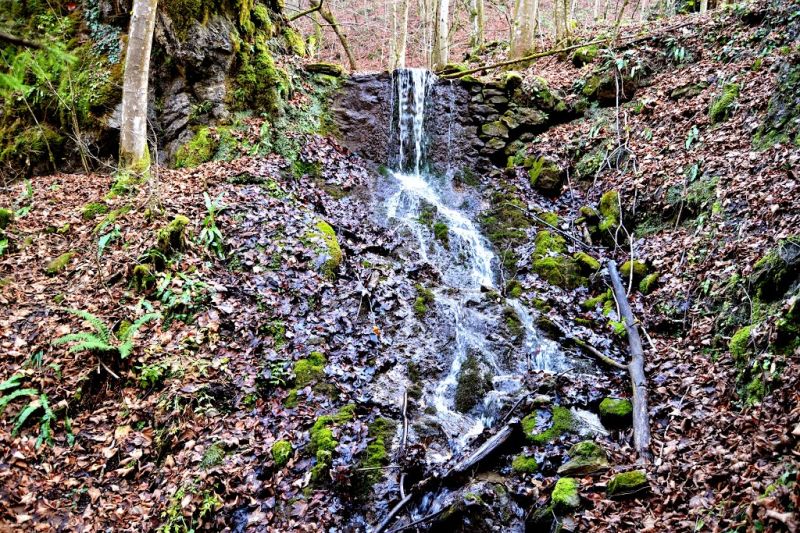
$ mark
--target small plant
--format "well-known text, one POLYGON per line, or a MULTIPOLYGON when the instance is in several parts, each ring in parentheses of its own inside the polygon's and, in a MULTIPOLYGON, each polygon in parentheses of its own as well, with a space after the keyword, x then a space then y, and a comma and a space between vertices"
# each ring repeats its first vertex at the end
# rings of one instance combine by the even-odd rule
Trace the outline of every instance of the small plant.
POLYGON ((222 203, 222 194, 212 201, 208 193, 203 193, 207 214, 203 221, 203 227, 198 237, 201 243, 212 252, 220 259, 225 259, 224 238, 216 223, 216 216, 226 208, 222 203))
POLYGON ((167 376, 169 368, 165 364, 161 363, 145 365, 140 366, 138 380, 139 387, 146 390, 153 389, 159 386, 167 376))
POLYGON ((691 62, 693 58, 691 53, 682 45, 672 38, 668 40, 666 50, 666 57, 672 64, 678 65, 691 62))
MULTIPOLYGON (((20 374, 16 374, 7 380, 0 384, 0 391, 3 395, 0 399, 0 415, 4 412, 5 408, 13 401, 19 398, 30 398, 29 403, 19 411, 12 429, 11 436, 16 436, 27 420, 35 413, 41 411, 39 419, 39 435, 36 442, 37 450, 43 443, 52 444, 52 429, 51 424, 56 420, 56 416, 50 407, 47 395, 34 388, 23 388, 22 383, 24 376, 20 374)), ((69 423, 65 423, 69 431, 69 423)))
POLYGON ((143 325, 161 317, 158 313, 145 314, 128 327, 120 330, 116 335, 110 329, 101 319, 86 311, 73 309, 67 309, 68 313, 81 318, 88 322, 96 332, 89 332, 73 333, 65 335, 53 341, 52 346, 59 346, 75 342, 69 349, 69 353, 76 353, 88 351, 98 354, 112 354, 117 356, 121 359, 125 359, 132 353, 134 346, 134 337, 136 333, 143 325))
POLYGON ((212 291, 207 284, 181 272, 174 274, 168 271, 159 274, 155 292, 156 298, 160 300, 165 307, 165 325, 175 319, 186 323, 190 323, 195 313, 210 299, 212 291))
POLYGON ((685 147, 688 151, 692 145, 700 139, 700 134, 699 130, 696 125, 693 125, 689 132, 689 133, 685 142, 685 147))

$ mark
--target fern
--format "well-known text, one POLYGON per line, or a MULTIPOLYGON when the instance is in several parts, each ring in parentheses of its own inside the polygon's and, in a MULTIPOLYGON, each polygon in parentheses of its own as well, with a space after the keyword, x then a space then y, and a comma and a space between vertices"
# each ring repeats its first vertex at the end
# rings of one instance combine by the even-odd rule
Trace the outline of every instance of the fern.
POLYGON ((119 335, 119 338, 115 337, 108 326, 100 319, 87 311, 68 309, 69 313, 84 319, 95 329, 96 333, 84 332, 67 334, 51 342, 52 346, 59 346, 71 343, 77 343, 69 348, 69 353, 77 353, 88 351, 97 353, 110 352, 116 352, 121 359, 125 359, 132 353, 134 346, 133 338, 135 334, 143 325, 160 317, 159 313, 151 313, 144 315, 135 321, 132 325, 119 335))
POLYGON ((25 396, 36 396, 40 392, 36 389, 28 388, 26 389, 19 389, 12 392, 11 393, 0 398, 0 414, 2 414, 9 403, 17 398, 25 396))
MULTIPOLYGON (((52 423, 58 419, 50 407, 47 395, 34 388, 17 388, 22 386, 23 375, 16 374, 0 385, 0 390, 13 391, 0 398, 0 415, 4 412, 7 405, 16 399, 26 397, 32 398, 19 412, 16 417, 11 436, 16 436, 33 414, 42 410, 43 414, 39 417, 39 436, 36 442, 37 449, 44 443, 52 444, 52 423)), ((72 435, 71 426, 65 423, 68 433, 68 441, 75 441, 72 435)))

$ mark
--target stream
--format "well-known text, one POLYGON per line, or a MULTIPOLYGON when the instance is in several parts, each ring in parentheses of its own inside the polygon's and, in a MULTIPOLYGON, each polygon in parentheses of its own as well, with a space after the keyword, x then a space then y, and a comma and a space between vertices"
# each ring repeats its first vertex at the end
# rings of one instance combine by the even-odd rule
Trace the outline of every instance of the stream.
MULTIPOLYGON (((499 419, 507 406, 515 401, 523 392, 523 377, 530 370, 559 371, 568 366, 558 345, 542 337, 534 325, 534 314, 521 300, 507 299, 504 304, 515 312, 524 331, 522 340, 512 344, 504 337, 503 306, 489 300, 486 295, 501 290, 500 262, 474 219, 480 208, 480 200, 473 191, 461 190, 453 184, 451 172, 438 176, 427 162, 426 153, 429 140, 425 126, 432 100, 436 96, 436 75, 424 69, 403 69, 395 72, 392 111, 393 162, 382 186, 382 208, 378 216, 388 225, 409 240, 420 261, 429 265, 440 275, 441 284, 433 289, 437 319, 445 321, 452 332, 448 341, 437 344, 440 351, 434 355, 447 369, 436 382, 427 385, 422 400, 432 415, 447 437, 449 448, 429 453, 428 460, 434 463, 446 461, 499 419), (482 370, 491 375, 491 390, 466 413, 459 412, 454 404, 460 371, 471 356, 478 360, 482 370)), ((448 139, 447 143, 457 143, 459 139, 448 139)))

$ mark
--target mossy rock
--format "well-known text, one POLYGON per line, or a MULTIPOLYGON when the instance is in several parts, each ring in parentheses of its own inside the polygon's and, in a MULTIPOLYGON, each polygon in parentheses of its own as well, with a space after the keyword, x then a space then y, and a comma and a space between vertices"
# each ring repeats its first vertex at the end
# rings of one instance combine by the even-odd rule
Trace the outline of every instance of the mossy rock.
POLYGON ((503 73, 501 83, 506 90, 511 91, 521 86, 523 82, 523 77, 521 73, 517 71, 508 71, 503 73))
POLYGON ((735 362, 740 366, 745 364, 748 359, 748 354, 753 353, 753 348, 751 344, 751 335, 755 325, 748 325, 737 330, 731 338, 729 344, 729 350, 735 362))
POLYGON ((598 45, 587 45, 579 48, 575 50, 572 56, 572 63, 577 67, 581 67, 592 62, 597 58, 599 51, 598 45))
POLYGON ((709 83, 705 81, 701 81, 687 84, 674 89, 670 94, 670 99, 675 100, 679 100, 685 98, 693 98, 700 95, 709 85, 709 83))
POLYGON ((519 298, 523 293, 523 286, 517 279, 513 279, 506 283, 505 290, 505 294, 510 298, 519 298))
POLYGON ((542 77, 538 76, 533 76, 531 83, 530 90, 526 92, 533 104, 542 110, 549 113, 563 113, 567 111, 567 106, 562 95, 550 88, 546 80, 542 77))
POLYGON ((751 284, 755 289, 757 298, 766 301, 774 301, 785 295, 787 291, 795 285, 800 278, 800 235, 794 235, 780 241, 777 247, 771 250, 755 264, 750 279, 751 284))
POLYGON ((609 496, 618 498, 637 494, 645 491, 649 489, 649 484, 646 473, 641 470, 635 470, 618 474, 612 478, 607 487, 607 492, 609 496))
POLYGON ((180 252, 185 248, 186 236, 186 229, 190 222, 186 216, 180 215, 176 215, 169 224, 160 230, 157 235, 157 247, 164 255, 168 255, 174 252, 180 252))
MULTIPOLYGON (((494 138, 507 139, 509 134, 509 129, 507 125, 500 120, 481 125, 481 132, 484 137, 494 138)), ((503 142, 503 147, 506 145, 503 142)))
POLYGON ((106 204, 98 202, 93 202, 88 204, 87 204, 82 208, 81 215, 84 220, 90 220, 94 218, 100 214, 105 214, 109 212, 110 208, 106 204))
POLYGON ((724 86, 721 92, 711 105, 709 109, 709 117, 712 124, 724 121, 728 117, 738 98, 740 89, 738 84, 731 83, 724 86))
POLYGON ((45 267, 45 272, 47 275, 52 277, 61 274, 67 268, 73 257, 77 255, 77 252, 71 251, 65 253, 54 259, 45 267))
POLYGON ((565 239, 559 235, 548 230, 542 230, 537 233, 532 265, 532 270, 549 283, 565 288, 574 288, 585 285, 589 282, 582 274, 580 264, 575 260, 565 254, 567 247, 565 239))
POLYGON ((615 190, 610 190, 602 194, 599 205, 600 220, 597 228, 602 232, 614 232, 620 226, 622 217, 619 199, 619 193, 615 190))
POLYGON ((131 285, 136 292, 143 292, 152 289, 155 284, 156 277, 152 274, 150 265, 144 264, 139 264, 134 267, 131 280, 131 285))
POLYGON ((639 290, 641 293, 646 295, 649 294, 657 288, 658 283, 660 276, 659 272, 655 272, 645 276, 639 283, 639 290))
POLYGON ((578 443, 572 446, 568 453, 570 460, 559 467, 557 473, 560 475, 572 476, 573 475, 586 475, 608 467, 608 459, 605 450, 599 445, 592 441, 587 440, 578 443))
POLYGON ((547 412, 534 412, 526 416, 521 422, 524 434, 528 440, 536 444, 544 444, 552 442, 564 434, 574 429, 575 423, 574 418, 571 412, 568 408, 560 406, 553 406, 548 420, 547 412))
POLYGON ((270 36, 263 32, 258 32, 254 38, 252 46, 243 46, 239 54, 239 60, 240 66, 235 78, 235 85, 236 89, 233 94, 234 107, 241 110, 256 109, 278 117, 284 113, 284 104, 292 92, 293 88, 288 73, 283 69, 277 66, 270 50, 269 44, 270 36))
POLYGON ((560 192, 563 184, 563 174, 561 169, 556 161, 543 157, 538 157, 532 164, 528 172, 531 186, 546 195, 555 195, 560 192))
POLYGON ((345 75, 344 67, 338 64, 330 63, 320 62, 318 63, 312 63, 304 65, 304 69, 308 72, 314 74, 319 74, 331 76, 339 78, 345 75))
POLYGON ((588 254, 584 252, 578 252, 573 255, 573 259, 580 265, 584 273, 588 273, 589 274, 594 273, 600 270, 601 266, 599 261, 588 254))
POLYGON ((306 55, 305 41, 299 33, 290 26, 286 25, 283 30, 283 35, 289 51, 295 55, 302 57, 306 55))
POLYGON ((636 260, 632 261, 629 260, 622 264, 619 272, 623 281, 628 280, 633 272, 633 278, 635 283, 641 282, 648 273, 648 268, 644 262, 636 260))
POLYGON ((604 145, 600 145, 582 156, 575 165, 575 175, 580 180, 593 180, 595 177, 601 169, 606 159, 606 149, 604 145))
POLYGON ((289 461, 293 454, 293 446, 289 441, 283 440, 278 440, 271 446, 271 454, 276 466, 281 467, 285 466, 289 461))
POLYGON ((317 380, 323 376, 325 367, 327 360, 321 352, 315 351, 309 354, 308 358, 297 360, 294 364, 293 370, 295 375, 295 385, 300 388, 304 387, 313 381, 317 380))
POLYGON ((319 242, 321 240, 321 245, 312 245, 318 253, 322 254, 320 261, 319 270, 328 280, 336 280, 338 270, 343 261, 344 256, 339 243, 336 233, 330 224, 323 220, 319 220, 314 226, 314 229, 306 234, 306 238, 319 242))
POLYGON ((553 506, 557 511, 564 512, 576 509, 580 506, 580 498, 578 488, 578 483, 575 479, 568 477, 561 477, 556 483, 551 496, 553 506))
POLYGON ((631 400, 606 397, 600 402, 599 409, 600 419, 604 424, 614 428, 623 427, 630 424, 632 420, 632 405, 631 400))
POLYGON ((12 222, 14 218, 14 212, 10 209, 4 208, 0 208, 0 230, 5 230, 12 222))
POLYGON ((491 377, 483 372, 478 358, 473 354, 469 354, 465 360, 458 374, 454 400, 455 407, 457 411, 464 413, 468 412, 479 403, 488 391, 492 389, 491 377))
POLYGON ((431 290, 424 287, 420 284, 416 284, 415 288, 417 295, 412 307, 417 317, 421 318, 425 316, 429 310, 429 306, 435 302, 435 295, 431 290))
POLYGON ((207 126, 199 130, 192 139, 180 147, 177 151, 175 157, 175 168, 192 168, 209 161, 213 158, 219 144, 219 140, 207 126))
POLYGON ((516 455, 512 462, 512 471, 519 474, 531 474, 536 472, 539 467, 538 463, 534 457, 523 454, 516 455))
POLYGON ((511 336, 516 339, 521 340, 524 335, 524 327, 518 314, 514 308, 510 306, 504 306, 502 313, 504 322, 511 336))

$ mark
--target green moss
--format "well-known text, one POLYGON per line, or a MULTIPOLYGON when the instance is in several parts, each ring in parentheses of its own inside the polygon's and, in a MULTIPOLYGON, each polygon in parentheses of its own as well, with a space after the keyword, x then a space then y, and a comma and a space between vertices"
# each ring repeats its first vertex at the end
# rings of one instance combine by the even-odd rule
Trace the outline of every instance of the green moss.
POLYGON ((434 222, 433 229, 434 237, 438 240, 447 248, 449 248, 449 228, 446 223, 440 221, 434 222))
POLYGON ((274 26, 268 8, 261 4, 256 4, 252 10, 252 18, 257 28, 262 30, 267 34, 271 36, 273 31, 274 26))
POLYGON ((552 254, 560 254, 566 252, 567 248, 565 239, 561 236, 548 230, 542 230, 537 233, 535 240, 534 258, 542 258, 552 254))
POLYGON ((14 216, 14 212, 12 210, 5 208, 0 208, 0 230, 4 230, 10 225, 13 220, 14 216))
POLYGON ((287 44, 288 49, 294 54, 301 57, 305 56, 306 51, 305 48, 305 41, 299 33, 289 26, 286 26, 283 31, 283 34, 287 44))
POLYGON ((299 398, 298 391, 295 387, 295 389, 290 389, 287 396, 283 403, 285 407, 292 409, 296 407, 299 403, 299 398))
POLYGON ((578 48, 573 54, 572 59, 573 64, 578 67, 581 67, 586 64, 594 61, 598 55, 599 49, 597 45, 590 45, 578 48))
POLYGON ((626 399, 618 399, 607 397, 602 400, 599 406, 600 417, 603 422, 613 425, 619 425, 629 423, 632 415, 632 403, 626 399))
POLYGON ((571 460, 561 466, 558 470, 558 475, 584 475, 598 471, 608 466, 608 462, 606 453, 601 446, 592 441, 580 441, 571 447, 568 453, 571 460))
POLYGON ((566 511, 578 508, 580 505, 580 497, 578 491, 578 483, 574 478, 564 477, 559 479, 556 483, 551 496, 553 505, 556 510, 562 511, 566 511))
POLYGON ((520 340, 524 335, 524 328, 519 316, 514 308, 510 306, 505 306, 502 311, 504 322, 511 336, 520 340))
POLYGON ((576 164, 575 173, 579 180, 589 180, 594 179, 597 174, 602 168, 607 156, 607 151, 605 145, 600 145, 582 156, 576 164))
POLYGON ((638 492, 648 486, 648 482, 646 472, 639 470, 617 474, 612 478, 607 487, 608 496, 621 496, 638 492))
POLYGON ((295 383, 298 387, 304 387, 313 381, 317 380, 323 376, 326 362, 325 356, 319 352, 311 352, 308 358, 296 361, 294 365, 295 383))
POLYGON ((591 310, 595 309, 598 305, 601 306, 606 302, 613 298, 612 294, 610 289, 605 292, 595 297, 588 299, 581 303, 581 305, 584 309, 591 310))
POLYGON ((720 94, 711 105, 709 109, 709 117, 712 124, 720 122, 727 118, 739 95, 739 84, 726 84, 723 88, 720 94))
POLYGON ((539 466, 534 456, 528 456, 524 454, 515 456, 512 462, 512 471, 516 473, 526 474, 527 473, 533 473, 537 471, 539 466))
POLYGON ((527 438, 532 442, 538 444, 545 444, 553 441, 563 434, 573 429, 574 425, 574 420, 572 414, 568 408, 557 406, 553 406, 551 414, 551 419, 548 428, 540 432, 539 414, 535 412, 528 415, 521 422, 523 430, 527 438))
POLYGON ((131 284, 136 292, 142 292, 151 289, 155 283, 155 277, 151 272, 150 266, 146 264, 139 264, 134 267, 132 275, 131 284))
POLYGON ((600 215, 600 221, 598 227, 599 231, 615 231, 617 227, 621 224, 621 213, 619 199, 619 193, 615 190, 609 190, 601 196, 599 207, 600 215))
POLYGON ((325 244, 327 259, 322 266, 322 273, 329 279, 336 279, 337 271, 343 260, 343 254, 341 249, 335 232, 331 226, 325 221, 321 220, 316 223, 315 227, 322 238, 325 244))
POLYGON ((644 277, 639 284, 639 289, 642 294, 648 294, 652 292, 656 287, 659 280, 660 275, 657 271, 644 277))
POLYGON ((754 326, 752 325, 748 325, 735 332, 730 341, 729 346, 729 350, 734 360, 739 364, 746 362, 747 358, 747 354, 751 352, 751 332, 754 326))
POLYGON ((573 255, 573 257, 578 264, 582 266, 584 272, 594 273, 600 270, 601 266, 600 262, 596 259, 584 252, 578 252, 573 255))
POLYGON ((433 292, 419 284, 414 286, 418 294, 413 304, 413 308, 416 315, 421 319, 428 312, 429 306, 435 302, 435 297, 433 292))
POLYGON ((235 107, 242 109, 256 109, 272 115, 279 116, 283 113, 284 103, 291 91, 291 85, 289 77, 285 70, 276 66, 274 59, 270 52, 268 42, 269 36, 263 32, 258 32, 252 44, 243 44, 239 56, 240 63, 238 72, 236 76, 236 88, 233 94, 235 107))
POLYGON ((516 279, 512 279, 506 284, 505 291, 506 295, 511 298, 519 298, 523 292, 523 288, 520 282, 516 279))
POLYGON ((338 442, 334 436, 332 427, 354 419, 355 404, 348 404, 332 415, 323 415, 318 418, 310 430, 310 436, 309 451, 316 456, 316 464, 312 469, 312 479, 317 481, 327 472, 333 457, 333 453, 338 445, 338 442))
POLYGON ((632 261, 628 260, 620 266, 620 274, 623 280, 629 279, 632 269, 634 280, 642 280, 647 275, 648 269, 645 263, 637 260, 632 261))
POLYGON ((567 251, 566 240, 559 235, 546 230, 542 230, 537 233, 533 258, 532 268, 534 272, 551 284, 566 288, 573 288, 587 284, 586 278, 581 275, 581 269, 578 262, 563 254, 567 251))
POLYGON ((532 160, 529 158, 524 161, 524 166, 531 165, 528 171, 530 186, 548 194, 554 194, 561 190, 562 182, 562 172, 557 162, 544 157, 539 157, 532 160))
POLYGON ((192 168, 211 160, 218 147, 218 140, 212 132, 210 128, 204 127, 199 130, 191 140, 179 148, 175 157, 175 164, 176 168, 192 168))
POLYGON ((55 129, 43 122, 38 125, 28 126, 21 119, 17 119, 11 126, 0 130, 0 164, 7 165, 13 168, 23 168, 28 169, 32 166, 44 163, 54 165, 61 156, 66 139, 55 129))
POLYGON ((543 212, 538 214, 541 219, 548 224, 553 227, 558 227, 559 223, 559 218, 557 214, 553 212, 543 212))
POLYGON ((94 218, 100 214, 105 214, 109 212, 109 208, 106 204, 97 202, 86 204, 83 208, 81 213, 84 220, 89 220, 94 218))
POLYGON ((389 453, 391 442, 397 426, 396 422, 386 418, 380 417, 369 425, 368 430, 368 435, 370 439, 375 439, 367 445, 364 457, 361 463, 362 467, 369 470, 364 470, 364 478, 361 484, 362 488, 368 488, 379 482, 383 474, 380 468, 388 464, 390 458, 389 453))
POLYGON ((157 247, 163 254, 168 255, 173 252, 183 251, 185 244, 185 235, 186 229, 190 222, 188 218, 182 215, 176 215, 170 223, 159 231, 157 235, 157 247))
POLYGON ((74 256, 77 255, 77 252, 71 251, 63 254, 51 261, 45 268, 45 273, 49 276, 55 276, 59 274, 65 270, 74 256))
POLYGON ((766 301, 773 301, 781 298, 792 285, 800 272, 800 260, 795 258, 800 256, 800 235, 794 235, 781 240, 776 248, 771 250, 754 265, 753 273, 750 277, 750 283, 755 289, 757 298, 766 301))
POLYGON ((485 233, 496 249, 504 267, 509 270, 514 271, 518 260, 514 249, 524 244, 527 240, 527 229, 533 226, 534 221, 528 214, 527 205, 519 199, 520 193, 515 186, 506 182, 498 183, 498 189, 490 197, 491 208, 480 216, 480 221, 485 233))
POLYGON ((745 401, 747 405, 754 405, 760 403, 766 395, 767 391, 766 385, 761 375, 757 375, 745 386, 745 401))
POLYGON ((460 412, 465 413, 469 411, 482 400, 483 396, 492 388, 491 379, 490 377, 482 373, 478 358, 474 354, 469 354, 465 360, 458 374, 454 401, 456 410, 460 412))
POLYGON ((271 454, 276 465, 276 466, 281 467, 285 466, 288 462, 293 454, 293 446, 289 441, 283 440, 278 440, 271 446, 271 454))

